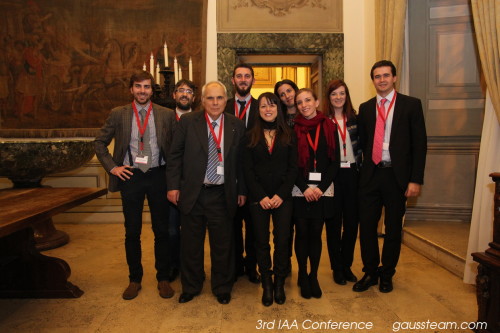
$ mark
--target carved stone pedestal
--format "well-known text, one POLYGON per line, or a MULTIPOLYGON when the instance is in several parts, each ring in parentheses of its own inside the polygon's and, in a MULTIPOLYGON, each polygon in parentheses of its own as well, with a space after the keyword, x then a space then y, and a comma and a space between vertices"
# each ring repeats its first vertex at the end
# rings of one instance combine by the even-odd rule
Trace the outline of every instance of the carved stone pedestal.
POLYGON ((476 330, 476 332, 483 332, 500 333, 500 173, 492 173, 490 175, 495 183, 494 208, 494 217, 493 240, 489 245, 491 247, 482 253, 473 253, 472 255, 475 261, 479 263, 478 271, 478 275, 476 279, 476 286, 478 306, 478 322, 487 322, 487 328, 476 330))

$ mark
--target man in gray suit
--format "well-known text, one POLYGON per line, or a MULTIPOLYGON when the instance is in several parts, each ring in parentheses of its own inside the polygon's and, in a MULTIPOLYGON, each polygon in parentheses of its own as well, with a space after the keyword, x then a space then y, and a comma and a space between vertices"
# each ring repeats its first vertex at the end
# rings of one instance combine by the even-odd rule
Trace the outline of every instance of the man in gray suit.
POLYGON ((155 265, 157 272, 159 295, 164 298, 172 297, 174 292, 168 281, 168 225, 169 207, 166 195, 166 156, 169 150, 175 118, 174 111, 155 104, 151 102, 153 78, 151 74, 145 71, 138 71, 130 77, 130 91, 134 99, 132 103, 113 109, 95 140, 96 156, 109 174, 109 189, 112 193, 120 190, 125 221, 125 246, 127 263, 129 267, 129 284, 122 296, 126 301, 135 298, 140 290, 143 271, 141 260, 141 243, 142 215, 145 196, 147 199, 151 214, 152 227, 155 237, 155 265), (108 146, 114 138, 113 156, 108 150, 108 146))
POLYGON ((234 282, 234 248, 232 219, 238 205, 242 206, 245 201, 242 171, 239 155, 239 145, 245 131, 244 123, 234 116, 223 112, 227 101, 226 89, 221 82, 209 82, 202 89, 202 99, 203 111, 189 113, 182 116, 176 129, 168 160, 167 173, 168 199, 179 207, 181 215, 181 273, 182 293, 179 299, 180 303, 188 302, 201 292, 204 280, 203 259, 203 251, 206 228, 209 232, 211 260, 211 283, 212 291, 220 304, 230 303, 232 286, 234 282))

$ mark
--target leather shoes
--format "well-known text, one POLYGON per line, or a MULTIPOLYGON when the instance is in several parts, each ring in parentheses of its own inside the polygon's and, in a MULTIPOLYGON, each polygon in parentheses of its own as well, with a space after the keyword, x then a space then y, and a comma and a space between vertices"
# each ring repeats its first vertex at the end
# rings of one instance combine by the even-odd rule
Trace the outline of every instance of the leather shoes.
POLYGON ((198 295, 199 294, 194 294, 186 293, 182 292, 179 298, 179 303, 186 303, 192 300, 194 297, 198 295))
POLYGON ((261 281, 260 276, 256 271, 257 270, 248 270, 246 273, 246 274, 248 277, 249 281, 255 284, 260 284, 261 281))
POLYGON ((172 282, 176 280, 179 275, 179 268, 175 267, 171 267, 173 268, 169 269, 167 278, 168 282, 172 282))
POLYGON ((378 275, 374 275, 366 274, 366 272, 362 279, 355 283, 353 287, 353 291, 358 292, 362 292, 368 290, 370 286, 372 286, 378 284, 378 275))
POLYGON ((159 281, 158 284, 159 295, 163 298, 169 298, 173 297, 174 293, 174 291, 171 287, 168 281, 159 281))
POLYGON ((379 291, 383 293, 388 293, 392 291, 393 289, 392 277, 387 277, 381 276, 380 278, 379 291))
POLYGON ((222 304, 228 304, 230 302, 231 298, 231 294, 229 293, 223 293, 216 296, 219 303, 222 304))
POLYGON ((335 283, 341 285, 345 285, 347 284, 345 275, 343 270, 334 270, 333 273, 333 279, 335 283))
POLYGON ((353 274, 350 268, 344 268, 344 275, 346 280, 350 282, 356 282, 358 281, 357 277, 353 274))
POLYGON ((135 299, 133 298, 137 297, 138 293, 141 288, 141 284, 137 282, 130 282, 128 286, 123 293, 122 296, 123 299, 128 300, 135 299))

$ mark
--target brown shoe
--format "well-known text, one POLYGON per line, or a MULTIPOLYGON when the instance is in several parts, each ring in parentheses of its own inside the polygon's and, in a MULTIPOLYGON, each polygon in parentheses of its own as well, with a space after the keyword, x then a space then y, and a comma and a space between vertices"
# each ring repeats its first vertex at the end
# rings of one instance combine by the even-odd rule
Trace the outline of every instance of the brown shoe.
POLYGON ((173 297, 174 293, 174 291, 171 287, 168 281, 164 280, 165 281, 159 281, 158 284, 159 295, 163 298, 169 298, 173 297))
POLYGON ((122 295, 123 299, 128 300, 135 299, 133 298, 137 297, 138 293, 141 288, 141 284, 137 282, 130 282, 130 283, 123 293, 122 295))

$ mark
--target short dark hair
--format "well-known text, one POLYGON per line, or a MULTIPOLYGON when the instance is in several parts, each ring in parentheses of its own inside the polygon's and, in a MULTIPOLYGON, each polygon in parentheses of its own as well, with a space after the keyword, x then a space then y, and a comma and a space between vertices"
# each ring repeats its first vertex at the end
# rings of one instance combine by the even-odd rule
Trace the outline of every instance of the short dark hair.
POLYGON ((250 70, 251 72, 252 77, 254 77, 254 71, 251 65, 250 65, 246 63, 239 63, 234 67, 232 77, 236 76, 235 75, 236 69, 241 68, 246 68, 250 70))
POLYGON ((138 70, 133 73, 130 78, 129 88, 132 88, 135 82, 141 82, 145 80, 151 80, 151 83, 152 87, 155 83, 155 82, 154 78, 151 73, 143 70, 138 70))
POLYGON ((387 60, 380 60, 373 65, 370 74, 370 76, 372 80, 374 79, 373 74, 373 73, 376 68, 383 67, 390 67, 393 76, 397 76, 396 73, 396 68, 394 64, 391 61, 387 60))
POLYGON ((191 81, 186 79, 181 79, 175 84, 174 88, 174 92, 177 91, 177 90, 180 86, 185 85, 189 87, 194 93, 196 89, 195 83, 191 81))

